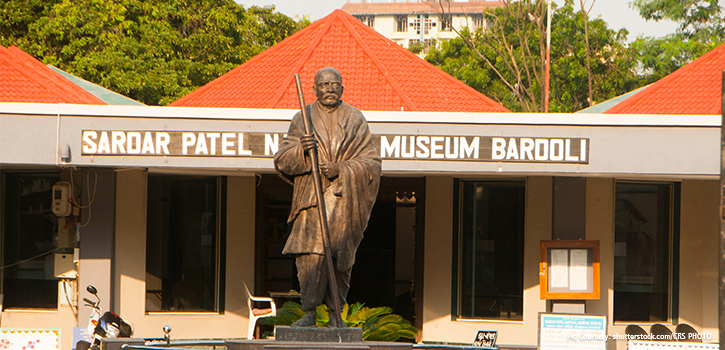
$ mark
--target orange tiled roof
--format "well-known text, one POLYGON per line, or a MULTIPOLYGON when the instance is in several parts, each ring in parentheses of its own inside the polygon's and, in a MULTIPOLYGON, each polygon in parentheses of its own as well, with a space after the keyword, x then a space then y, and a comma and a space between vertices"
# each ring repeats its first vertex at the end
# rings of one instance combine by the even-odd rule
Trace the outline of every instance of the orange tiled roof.
POLYGON ((54 103, 95 104, 106 104, 101 100, 72 82, 31 56, 14 46, 7 48, 0 46, 0 102, 21 102, 54 103))
POLYGON ((637 93, 603 112, 611 114, 667 114, 690 115, 718 115, 722 113, 721 93, 722 85, 722 72, 725 68, 725 43, 667 76, 643 89, 637 93))
POLYGON ((509 112, 506 108, 425 61, 370 28, 342 10, 336 11, 310 25, 220 77, 171 104, 175 106, 298 109, 299 105, 294 82, 294 73, 300 73, 305 91, 305 100, 310 104, 315 98, 311 86, 315 73, 323 67, 330 66, 337 68, 342 74, 345 88, 343 99, 361 110, 495 112, 509 112))
MULTIPOLYGON (((424 13, 437 13, 436 10, 440 10, 440 5, 436 2, 399 2, 391 3, 369 2, 352 3, 348 2, 342 8, 343 11, 352 14, 401 14, 424 13)), ((500 7, 505 4, 501 1, 469 1, 465 2, 451 2, 444 5, 444 11, 457 14, 480 14, 485 10, 492 7, 500 7)))

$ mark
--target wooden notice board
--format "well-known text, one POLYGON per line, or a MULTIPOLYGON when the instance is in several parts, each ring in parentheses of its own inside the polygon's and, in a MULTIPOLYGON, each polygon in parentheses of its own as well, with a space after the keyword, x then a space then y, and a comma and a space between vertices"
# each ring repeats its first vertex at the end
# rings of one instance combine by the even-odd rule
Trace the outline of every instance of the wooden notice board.
POLYGON ((599 250, 599 241, 589 240, 554 240, 550 241, 541 241, 540 252, 540 299, 565 299, 569 300, 590 299, 600 299, 600 273, 599 250))

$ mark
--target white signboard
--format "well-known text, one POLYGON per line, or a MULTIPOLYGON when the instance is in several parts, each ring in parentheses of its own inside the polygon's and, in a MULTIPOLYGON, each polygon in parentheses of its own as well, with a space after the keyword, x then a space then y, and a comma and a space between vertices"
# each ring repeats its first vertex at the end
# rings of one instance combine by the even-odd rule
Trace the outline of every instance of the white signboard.
POLYGON ((563 314, 551 314, 541 313, 540 318, 539 350, 605 350, 607 337, 606 326, 606 316, 577 315, 563 314))
POLYGON ((719 344, 712 344, 689 342, 665 342, 651 341, 629 340, 628 345, 628 350, 658 350, 662 349, 675 350, 689 350, 712 349, 719 349, 719 344))
POLYGON ((26 350, 30 349, 35 350, 56 350, 60 349, 59 343, 60 331, 59 329, 2 329, 0 332, 0 349, 15 350, 26 350))
MULTIPOLYGON (((506 162, 551 163, 565 163, 588 164, 589 138, 552 138, 473 136, 413 135, 382 135, 374 134, 373 141, 383 159, 410 160, 506 162)), ((286 134, 231 131, 104 130, 82 130, 81 140, 81 156, 137 156, 190 157, 255 157, 272 158, 286 134)))

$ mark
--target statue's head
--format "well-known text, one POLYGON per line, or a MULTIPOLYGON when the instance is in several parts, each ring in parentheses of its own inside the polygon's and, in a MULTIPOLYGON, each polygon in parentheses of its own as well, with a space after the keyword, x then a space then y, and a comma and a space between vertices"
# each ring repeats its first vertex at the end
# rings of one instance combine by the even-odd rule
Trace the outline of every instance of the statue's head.
POLYGON ((342 78, 340 73, 337 69, 330 67, 320 69, 316 74, 314 82, 313 90, 320 103, 327 107, 335 107, 339 102, 344 89, 342 85, 342 78))

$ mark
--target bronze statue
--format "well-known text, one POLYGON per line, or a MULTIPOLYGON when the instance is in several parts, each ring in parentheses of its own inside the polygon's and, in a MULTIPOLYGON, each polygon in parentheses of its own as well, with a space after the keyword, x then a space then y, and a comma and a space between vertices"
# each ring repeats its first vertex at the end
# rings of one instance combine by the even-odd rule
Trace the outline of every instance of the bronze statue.
MULTIPOLYGON (((326 67, 316 73, 313 90, 318 100, 306 107, 315 134, 306 134, 302 113, 298 112, 292 120, 287 134, 274 158, 275 169, 282 178, 294 186, 291 210, 288 220, 292 228, 282 253, 295 255, 304 316, 291 326, 295 327, 314 326, 316 322, 316 307, 324 301, 331 309, 334 301, 328 287, 328 269, 325 263, 324 249, 314 181, 311 173, 313 165, 309 154, 315 147, 318 154, 321 184, 329 227, 329 241, 339 301, 339 305, 344 305, 349 287, 350 276, 357 249, 360 243, 378 192, 381 173, 381 159, 374 145, 366 120, 360 111, 340 99, 343 90, 341 73, 334 68, 326 67)), ((332 317, 333 312, 339 314, 342 310, 332 310, 329 325, 333 327, 346 327, 332 317)))

